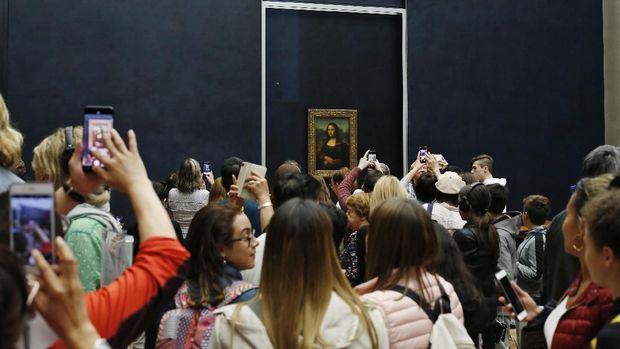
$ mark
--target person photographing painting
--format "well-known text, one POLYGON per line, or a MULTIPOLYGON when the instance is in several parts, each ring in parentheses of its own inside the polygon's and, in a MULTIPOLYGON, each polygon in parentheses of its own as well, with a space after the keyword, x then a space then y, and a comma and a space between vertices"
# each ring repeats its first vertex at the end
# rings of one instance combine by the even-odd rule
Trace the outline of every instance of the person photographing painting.
POLYGON ((349 161, 349 144, 341 140, 339 128, 336 123, 330 122, 325 129, 326 135, 323 142, 317 157, 318 159, 318 169, 323 170, 337 170, 344 166, 348 165, 349 161))

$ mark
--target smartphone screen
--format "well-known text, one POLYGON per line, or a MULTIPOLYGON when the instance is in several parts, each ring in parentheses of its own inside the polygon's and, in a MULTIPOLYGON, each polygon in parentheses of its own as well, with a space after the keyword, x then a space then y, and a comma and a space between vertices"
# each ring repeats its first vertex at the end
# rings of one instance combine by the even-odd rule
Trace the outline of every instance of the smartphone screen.
POLYGON ((11 239, 10 237, 11 248, 17 256, 23 260, 27 266, 35 266, 34 260, 31 253, 33 249, 38 249, 49 263, 54 263, 54 249, 53 245, 54 233, 54 209, 53 186, 45 184, 22 184, 12 186, 10 190, 10 203, 11 239))
POLYGON ((91 154, 90 149, 96 149, 105 153, 109 154, 104 141, 103 135, 107 132, 111 132, 113 126, 114 112, 112 107, 107 107, 89 106, 85 108, 84 117, 84 141, 83 139, 84 150, 82 160, 82 165, 85 171, 89 171, 92 170, 92 166, 97 166, 102 167, 103 165, 91 154))
POLYGON ((527 315, 527 313, 510 282, 507 275, 505 271, 501 270, 494 275, 508 300, 511 304, 513 309, 517 315, 517 320, 523 320, 527 315))
POLYGON ((206 174, 212 172, 212 163, 209 161, 204 161, 203 164, 202 172, 206 174))
POLYGON ((426 146, 422 146, 419 148, 420 160, 423 163, 427 162, 426 161, 427 152, 427 148, 426 146))
POLYGON ((377 159, 377 157, 376 152, 371 150, 371 151, 368 152, 368 160, 371 161, 376 161, 377 159))

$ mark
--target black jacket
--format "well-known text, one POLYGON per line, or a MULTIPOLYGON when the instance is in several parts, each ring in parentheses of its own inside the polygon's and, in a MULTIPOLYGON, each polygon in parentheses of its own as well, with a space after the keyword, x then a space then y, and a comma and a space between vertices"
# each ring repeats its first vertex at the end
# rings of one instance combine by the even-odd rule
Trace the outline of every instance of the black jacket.
POLYGON ((454 233, 453 238, 459 247, 463 254, 465 263, 476 279, 481 290, 485 297, 494 297, 498 295, 494 280, 494 275, 497 269, 498 255, 498 246, 492 247, 485 243, 486 239, 480 238, 481 231, 476 225, 468 223, 462 229, 458 230, 454 233))

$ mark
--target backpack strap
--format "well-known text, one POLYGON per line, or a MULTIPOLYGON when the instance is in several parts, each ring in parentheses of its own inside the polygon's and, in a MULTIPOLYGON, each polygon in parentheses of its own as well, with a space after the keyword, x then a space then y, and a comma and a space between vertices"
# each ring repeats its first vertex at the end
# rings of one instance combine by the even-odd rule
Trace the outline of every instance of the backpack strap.
POLYGON ((399 285, 394 286, 391 290, 392 290, 405 295, 413 300, 427 315, 432 322, 435 323, 441 314, 451 313, 451 309, 450 300, 441 282, 437 278, 437 284, 440 290, 441 296, 435 300, 434 306, 431 311, 430 305, 417 294, 417 293, 410 289, 399 285))
POLYGON ((429 215, 432 216, 433 209, 434 205, 434 201, 433 201, 428 204, 426 209, 429 215))
POLYGON ((399 285, 395 285, 391 290, 392 290, 405 295, 411 299, 417 304, 419 305, 422 310, 426 313, 429 318, 434 324, 437 319, 437 315, 432 309, 431 311, 429 304, 425 301, 423 301, 419 295, 411 289, 399 285))

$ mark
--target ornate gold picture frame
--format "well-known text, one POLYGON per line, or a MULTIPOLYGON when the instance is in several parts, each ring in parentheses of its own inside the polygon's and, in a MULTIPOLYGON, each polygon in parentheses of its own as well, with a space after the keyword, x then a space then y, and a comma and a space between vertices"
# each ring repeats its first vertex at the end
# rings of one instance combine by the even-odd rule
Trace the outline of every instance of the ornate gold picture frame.
POLYGON ((353 168, 357 163, 357 110, 353 109, 308 109, 308 169, 309 173, 323 176, 330 177, 338 170, 343 167, 353 168))

